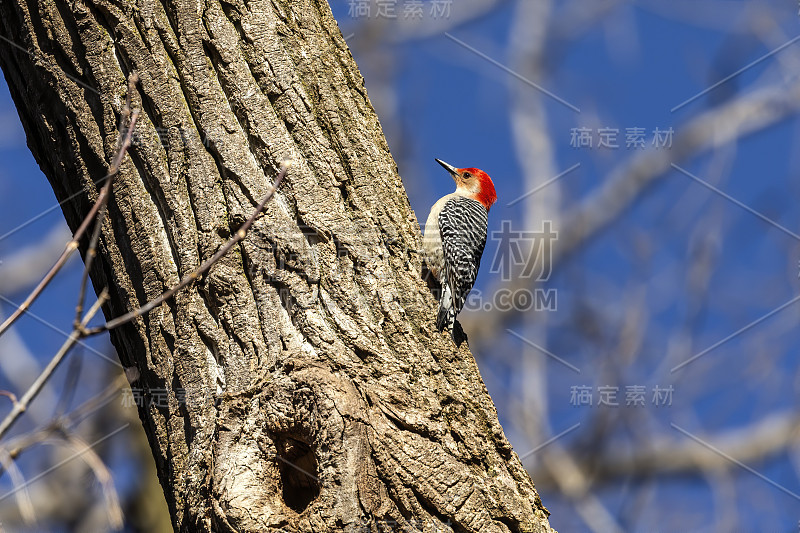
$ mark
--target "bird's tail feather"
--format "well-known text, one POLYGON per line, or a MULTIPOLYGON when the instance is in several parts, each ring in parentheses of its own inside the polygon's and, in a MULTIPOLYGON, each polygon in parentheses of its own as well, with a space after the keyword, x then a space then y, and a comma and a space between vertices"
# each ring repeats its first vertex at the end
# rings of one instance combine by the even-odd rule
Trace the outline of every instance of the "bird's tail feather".
POLYGON ((447 283, 443 283, 439 309, 436 322, 437 328, 440 332, 446 329, 448 331, 452 333, 454 325, 456 313, 453 304, 452 294, 449 286, 447 283))

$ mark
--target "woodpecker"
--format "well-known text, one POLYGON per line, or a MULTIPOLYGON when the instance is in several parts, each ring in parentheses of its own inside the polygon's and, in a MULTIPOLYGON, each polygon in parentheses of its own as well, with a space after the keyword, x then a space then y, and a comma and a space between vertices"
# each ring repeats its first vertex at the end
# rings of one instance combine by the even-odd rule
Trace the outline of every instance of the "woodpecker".
POLYGON ((429 271, 436 277, 441 286, 440 305, 436 323, 439 331, 448 330, 452 336, 456 316, 462 309, 467 296, 475 282, 487 237, 488 211, 497 199, 493 182, 485 172, 476 168, 456 168, 436 158, 439 164, 446 169, 456 183, 456 190, 438 200, 432 207, 424 229, 423 244, 424 257, 429 271))

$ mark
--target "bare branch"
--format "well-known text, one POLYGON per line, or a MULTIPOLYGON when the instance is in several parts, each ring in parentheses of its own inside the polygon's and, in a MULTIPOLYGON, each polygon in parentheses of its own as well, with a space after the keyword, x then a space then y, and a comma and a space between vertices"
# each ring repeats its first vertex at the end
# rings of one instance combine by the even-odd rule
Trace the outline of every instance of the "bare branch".
POLYGON ((83 458, 86 463, 92 470, 95 476, 101 485, 110 524, 113 529, 118 530, 122 529, 123 525, 123 514, 119 503, 119 499, 114 485, 112 476, 105 464, 92 447, 81 439, 67 431, 63 431, 63 435, 65 439, 76 452, 77 455, 83 458))
MULTIPOLYGON (((590 462, 583 461, 579 468, 585 472, 590 472, 595 483, 629 477, 644 477, 695 473, 710 470, 729 470, 738 466, 727 458, 689 440, 678 441, 674 438, 661 437, 650 441, 649 445, 630 450, 610 450, 593 456, 590 462)), ((793 413, 774 415, 745 427, 720 433, 712 437, 715 446, 728 455, 743 463, 762 461, 793 447, 800 441, 800 417, 793 413)), ((542 468, 530 473, 540 484, 554 484, 558 473, 542 468)), ((573 457, 583 457, 584 454, 574 453, 573 457)), ((542 463, 548 463, 549 459, 544 459, 542 463)))
MULTIPOLYGON (((117 151, 107 174, 100 182, 104 182, 97 199, 58 259, 53 266, 25 300, 0 326, 0 336, 19 318, 24 314, 61 269, 72 254, 78 248, 80 240, 91 222, 99 212, 104 211, 111 189, 113 179, 117 173, 131 143, 131 139, 139 113, 138 109, 131 112, 130 104, 134 87, 138 80, 137 74, 132 74, 129 79, 129 83, 127 99, 121 115, 117 151), (130 122, 126 130, 124 125, 130 117, 130 122)), ((82 295, 85 290, 82 284, 82 295)))
POLYGON ((4 257, 0 266, 0 293, 8 295, 9 294, 26 290, 38 283, 51 268, 55 259, 64 251, 64 243, 71 239, 71 234, 63 221, 46 230, 45 234, 34 243, 22 248, 10 255, 4 257))
POLYGON ((20 513, 26 525, 32 525, 36 523, 36 519, 34 510, 24 477, 9 453, 4 449, 0 449, 0 462, 5 470, 9 472, 15 491, 16 498, 20 513))
POLYGON ((103 325, 86 331, 86 336, 98 334, 113 329, 147 313, 196 280, 206 272, 234 246, 246 236, 249 229, 261 213, 268 202, 272 198, 291 165, 291 161, 285 161, 268 193, 257 206, 253 213, 225 244, 210 258, 204 262, 191 272, 182 278, 178 284, 137 309, 119 317, 109 321, 103 325))
MULTIPOLYGON (((282 166, 270 190, 251 215, 229 240, 210 258, 181 280, 176 286, 139 308, 92 330, 87 328, 89 322, 108 298, 108 290, 104 289, 98 299, 81 320, 77 322, 72 332, 44 370, 19 401, 15 402, 11 411, 0 424, 0 439, 15 421, 26 409, 52 375, 55 370, 78 341, 86 337, 112 329, 148 312, 177 293, 202 275, 233 247, 245 237, 248 231, 271 198, 273 197, 290 166, 290 162, 286 161, 282 166)), ((120 153, 124 152, 130 144, 130 135, 126 134, 120 153)), ((97 229, 103 221, 98 216, 98 223, 92 237, 93 242, 90 249, 96 244, 97 229)), ((131 122, 134 123, 137 112, 133 111, 131 122)), ((82 284, 81 299, 86 286, 82 284)), ((104 211, 105 207, 102 203, 99 208, 104 211)), ((115 163, 122 159, 116 158, 115 163)))
POLYGON ((601 231, 633 204, 642 193, 659 179, 667 175, 672 164, 699 155, 707 150, 736 141, 781 122, 800 110, 800 82, 786 87, 773 87, 753 92, 750 96, 739 99, 699 115, 677 130, 675 134, 675 141, 671 149, 651 149, 636 155, 614 169, 598 190, 567 213, 554 249, 553 262, 558 262, 601 231))
MULTIPOLYGON (((96 248, 106 213, 113 179, 108 179, 105 184, 100 206, 95 222, 95 226, 87 250, 84 262, 84 269, 82 275, 74 322, 75 328, 80 323, 90 269, 96 254, 96 248)), ((124 121, 130 114, 130 123, 126 132, 120 131, 117 153, 112 163, 111 171, 116 174, 124 156, 131 144, 132 136, 140 112, 138 108, 131 112, 131 96, 138 78, 135 73, 130 76, 127 100, 122 114, 124 121)))
MULTIPOLYGON (((748 96, 740 98, 700 114, 676 130, 672 149, 649 149, 631 157, 616 167, 594 193, 566 212, 558 228, 559 236, 553 244, 552 255, 545 251, 532 259, 551 257, 553 267, 602 231, 628 209, 650 187, 668 175, 672 164, 701 154, 708 150, 734 142, 775 125, 800 111, 800 81, 784 87, 775 86, 755 91, 748 96)), ((473 337, 491 339, 496 332, 503 330, 503 324, 520 316, 521 312, 515 309, 501 310, 495 309, 490 312, 475 313, 472 318, 465 316, 462 321, 473 337)), ((530 280, 517 278, 497 288, 514 292, 528 287, 530 280)), ((526 265, 521 268, 532 269, 533 265, 526 265)))
POLYGON ((53 373, 78 340, 84 336, 85 329, 87 324, 100 309, 108 297, 108 292, 104 289, 95 303, 88 311, 78 328, 74 329, 70 335, 39 376, 29 388, 19 401, 15 403, 13 408, 0 424, 0 439, 4 435, 15 421, 21 415, 51 377, 53 373))

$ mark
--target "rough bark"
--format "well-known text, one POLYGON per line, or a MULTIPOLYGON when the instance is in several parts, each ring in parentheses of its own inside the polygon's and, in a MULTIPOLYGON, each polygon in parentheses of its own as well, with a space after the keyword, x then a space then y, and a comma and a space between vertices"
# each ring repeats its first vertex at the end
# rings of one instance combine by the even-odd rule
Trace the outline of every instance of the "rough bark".
POLYGON ((95 288, 111 288, 107 319, 132 310, 166 290, 216 251, 251 213, 286 157, 296 161, 280 190, 248 237, 195 284, 144 317, 111 333, 123 365, 139 368, 139 379, 130 385, 150 391, 168 390, 168 408, 153 403, 140 409, 176 531, 326 531, 407 530, 411 525, 423 531, 549 531, 547 515, 530 479, 504 435, 471 353, 435 330, 436 303, 420 277, 419 228, 360 75, 327 4, 318 0, 252 0, 212 1, 0 0, 0 34, 29 52, 1 43, 0 61, 26 131, 29 146, 60 201, 73 230, 90 207, 113 151, 128 73, 135 70, 142 80, 133 102, 143 109, 136 141, 115 185, 98 259, 91 274, 95 288))

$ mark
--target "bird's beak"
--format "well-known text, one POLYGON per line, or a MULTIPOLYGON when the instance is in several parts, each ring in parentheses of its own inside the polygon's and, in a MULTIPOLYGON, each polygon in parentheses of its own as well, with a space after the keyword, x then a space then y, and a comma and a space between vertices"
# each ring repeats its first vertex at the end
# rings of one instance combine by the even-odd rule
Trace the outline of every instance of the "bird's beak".
POLYGON ((435 159, 436 163, 437 162, 443 167, 450 173, 454 180, 456 180, 459 175, 457 169, 451 165, 439 159, 435 159))

